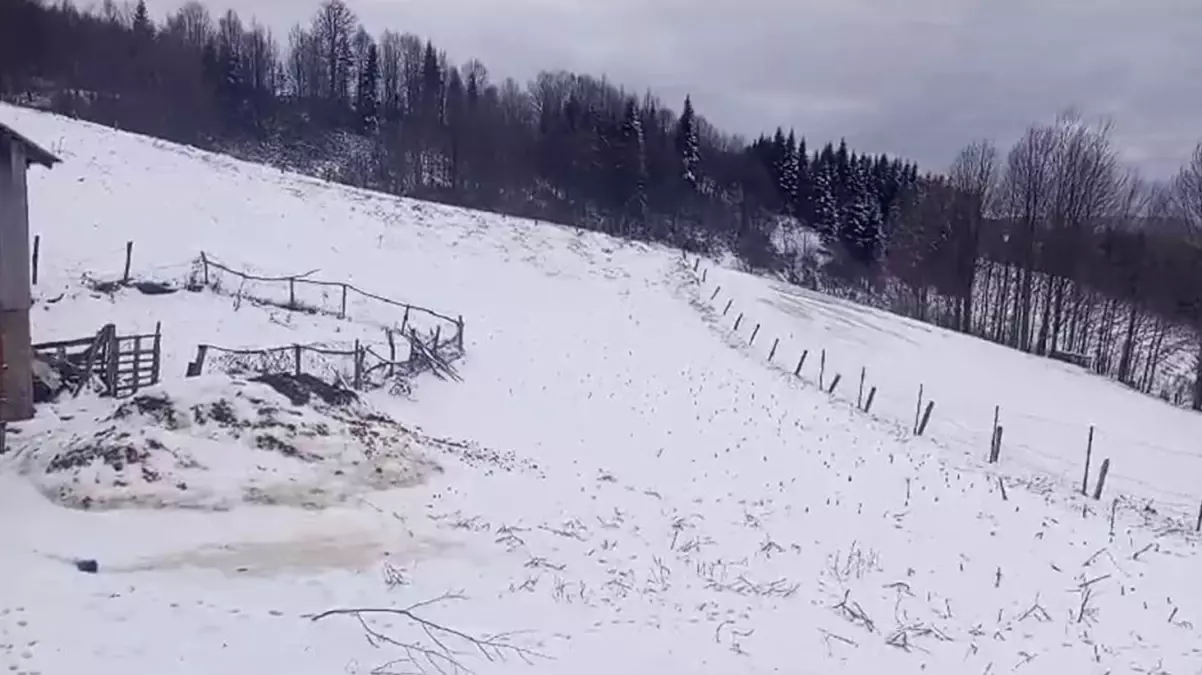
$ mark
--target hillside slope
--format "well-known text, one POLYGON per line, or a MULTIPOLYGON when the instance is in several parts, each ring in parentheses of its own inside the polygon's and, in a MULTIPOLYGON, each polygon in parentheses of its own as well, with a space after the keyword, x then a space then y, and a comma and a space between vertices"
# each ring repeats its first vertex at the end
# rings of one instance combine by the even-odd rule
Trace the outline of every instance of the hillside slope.
MULTIPOLYGON (((391 417, 417 440, 405 448, 440 469, 411 473, 403 488, 346 491, 344 498, 305 509, 283 503, 173 504, 167 497, 144 509, 69 510, 45 498, 36 460, 114 413, 117 404, 85 397, 46 407, 16 434, 0 475, 0 575, 0 664, 17 672, 293 672, 428 672, 531 673, 757 673, 1202 672, 1202 583, 1197 574, 1197 538, 1129 506, 1112 513, 1024 467, 982 467, 977 440, 946 435, 939 426, 920 439, 889 405, 871 417, 764 362, 774 317, 751 348, 710 299, 716 278, 743 303, 774 294, 764 281, 710 267, 703 285, 679 253, 562 228, 361 192, 44 114, 0 106, 0 119, 60 152, 65 164, 31 176, 31 219, 42 240, 42 269, 34 339, 79 337, 112 320, 125 332, 164 326, 165 380, 155 394, 187 403, 200 393, 248 388, 213 375, 185 383, 182 370, 199 342, 246 346, 372 336, 365 324, 247 306, 207 293, 163 296, 92 294, 80 277, 120 275, 126 241, 133 241, 135 276, 182 281, 202 250, 232 264, 275 274, 306 272, 465 317, 463 382, 418 377, 411 398, 376 392, 361 402, 370 418, 391 417), (99 574, 79 574, 69 562, 74 556, 97 559, 99 574)), ((232 481, 279 458, 262 448, 237 448, 245 465, 226 464, 214 447, 197 444, 193 459, 232 481)), ((844 325, 842 335, 873 353, 908 331, 875 314, 876 325, 844 325)), ((942 389, 934 425, 987 426, 972 408, 953 406, 942 389)), ((944 376, 974 383, 980 378, 966 364, 944 376)), ((870 363, 831 345, 831 358, 870 363)), ((787 344, 776 360, 795 360, 799 344, 787 344)), ((841 362, 845 393, 858 376, 841 362)))

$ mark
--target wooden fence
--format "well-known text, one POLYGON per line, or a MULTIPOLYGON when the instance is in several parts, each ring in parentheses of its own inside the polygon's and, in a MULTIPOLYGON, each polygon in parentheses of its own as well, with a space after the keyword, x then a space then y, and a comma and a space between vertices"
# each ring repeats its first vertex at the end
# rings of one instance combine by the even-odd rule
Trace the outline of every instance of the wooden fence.
POLYGON ((116 397, 130 396, 142 389, 157 384, 161 378, 161 322, 153 334, 117 335, 115 324, 107 324, 93 336, 71 340, 47 342, 33 345, 35 355, 55 368, 73 388, 75 396, 79 394, 93 381, 102 383, 101 395, 116 397))
POLYGON ((399 342, 394 331, 387 332, 387 347, 366 345, 357 340, 352 344, 298 344, 252 349, 233 349, 207 344, 198 345, 196 358, 188 364, 186 376, 191 377, 214 371, 237 375, 289 374, 295 376, 308 375, 355 390, 364 390, 386 386, 405 387, 409 378, 428 370, 440 378, 461 380, 452 362, 462 354, 454 337, 442 340, 437 333, 424 338, 413 328, 399 342), (398 352, 398 341, 408 352, 403 354, 398 352))
POLYGON ((213 291, 284 309, 331 316, 341 319, 350 319, 358 305, 368 304, 363 316, 356 317, 356 321, 373 323, 386 330, 397 330, 402 335, 408 336, 411 330, 418 327, 436 332, 447 342, 452 342, 461 353, 464 348, 463 337, 464 323, 462 315, 455 318, 428 308, 395 300, 363 290, 349 283, 313 279, 316 270, 297 275, 271 276, 257 275, 234 269, 217 261, 203 251, 200 255, 197 283, 213 291), (391 320, 379 321, 378 316, 380 307, 391 310, 391 320), (302 297, 307 289, 319 291, 320 295, 316 300, 302 297))

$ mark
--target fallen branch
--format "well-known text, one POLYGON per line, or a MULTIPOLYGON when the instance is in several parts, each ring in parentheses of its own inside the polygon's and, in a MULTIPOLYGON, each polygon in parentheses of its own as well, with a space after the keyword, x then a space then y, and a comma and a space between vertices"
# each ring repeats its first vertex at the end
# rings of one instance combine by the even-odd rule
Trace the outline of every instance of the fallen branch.
POLYGON ((550 658, 540 653, 513 643, 514 633, 506 633, 475 636, 425 618, 416 613, 418 610, 454 600, 464 600, 464 596, 457 593, 446 593, 435 598, 415 603, 403 608, 337 608, 302 616, 313 622, 336 616, 351 616, 357 620, 371 645, 378 648, 384 645, 390 645, 403 651, 404 656, 391 661, 381 668, 387 669, 396 664, 409 664, 422 674, 432 670, 442 675, 467 674, 473 672, 462 662, 465 652, 457 650, 454 643, 459 641, 467 649, 475 652, 490 662, 504 661, 507 656, 515 656, 530 664, 533 658, 550 658), (377 615, 400 616, 406 619, 425 636, 425 642, 420 638, 413 640, 404 640, 386 634, 370 625, 368 618, 377 615))

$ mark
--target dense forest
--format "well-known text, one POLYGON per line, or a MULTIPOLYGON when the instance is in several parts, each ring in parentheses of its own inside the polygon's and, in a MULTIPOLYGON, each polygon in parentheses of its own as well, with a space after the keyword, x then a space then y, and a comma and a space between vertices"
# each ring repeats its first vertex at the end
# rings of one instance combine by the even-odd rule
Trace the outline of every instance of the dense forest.
POLYGON ((1041 355, 1069 360, 1147 392, 1202 408, 1202 184, 1202 145, 1174 180, 1152 184, 1122 165, 1107 123, 1067 112, 1048 124, 1035 124, 1008 150, 982 140, 967 145, 946 171, 921 173, 912 162, 850 150, 845 143, 809 141, 784 127, 750 141, 723 133, 708 123, 688 98, 676 112, 649 92, 635 95, 601 78, 558 71, 542 73, 527 84, 493 77, 479 60, 455 63, 429 40, 388 29, 373 37, 341 0, 326 0, 283 39, 229 11, 215 18, 205 5, 192 1, 157 25, 145 4, 104 3, 86 12, 66 1, 6 0, 0 3, 0 98, 394 194, 549 220, 707 253, 732 253, 748 268, 1041 355))

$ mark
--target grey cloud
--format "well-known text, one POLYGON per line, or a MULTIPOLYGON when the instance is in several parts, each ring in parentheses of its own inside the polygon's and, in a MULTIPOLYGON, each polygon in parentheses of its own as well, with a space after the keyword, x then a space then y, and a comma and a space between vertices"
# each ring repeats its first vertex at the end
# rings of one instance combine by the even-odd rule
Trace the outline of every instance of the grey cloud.
MULTIPOLYGON (((960 145, 981 136, 1008 143, 1032 122, 1050 121, 1059 110, 1074 105, 1090 116, 1111 115, 1117 124, 1116 137, 1127 157, 1153 175, 1167 175, 1185 158, 1202 132, 1202 0, 347 0, 374 33, 387 27, 429 36, 459 61, 478 56, 497 75, 527 79, 542 69, 565 69, 601 75, 635 92, 649 87, 675 106, 689 92, 702 112, 721 128, 750 136, 783 124, 818 142, 845 137, 858 149, 903 154, 933 169, 946 165, 960 145)), ((242 15, 254 14, 280 31, 311 16, 317 0, 228 0, 242 15)), ((167 11, 184 0, 168 0, 167 11)))

